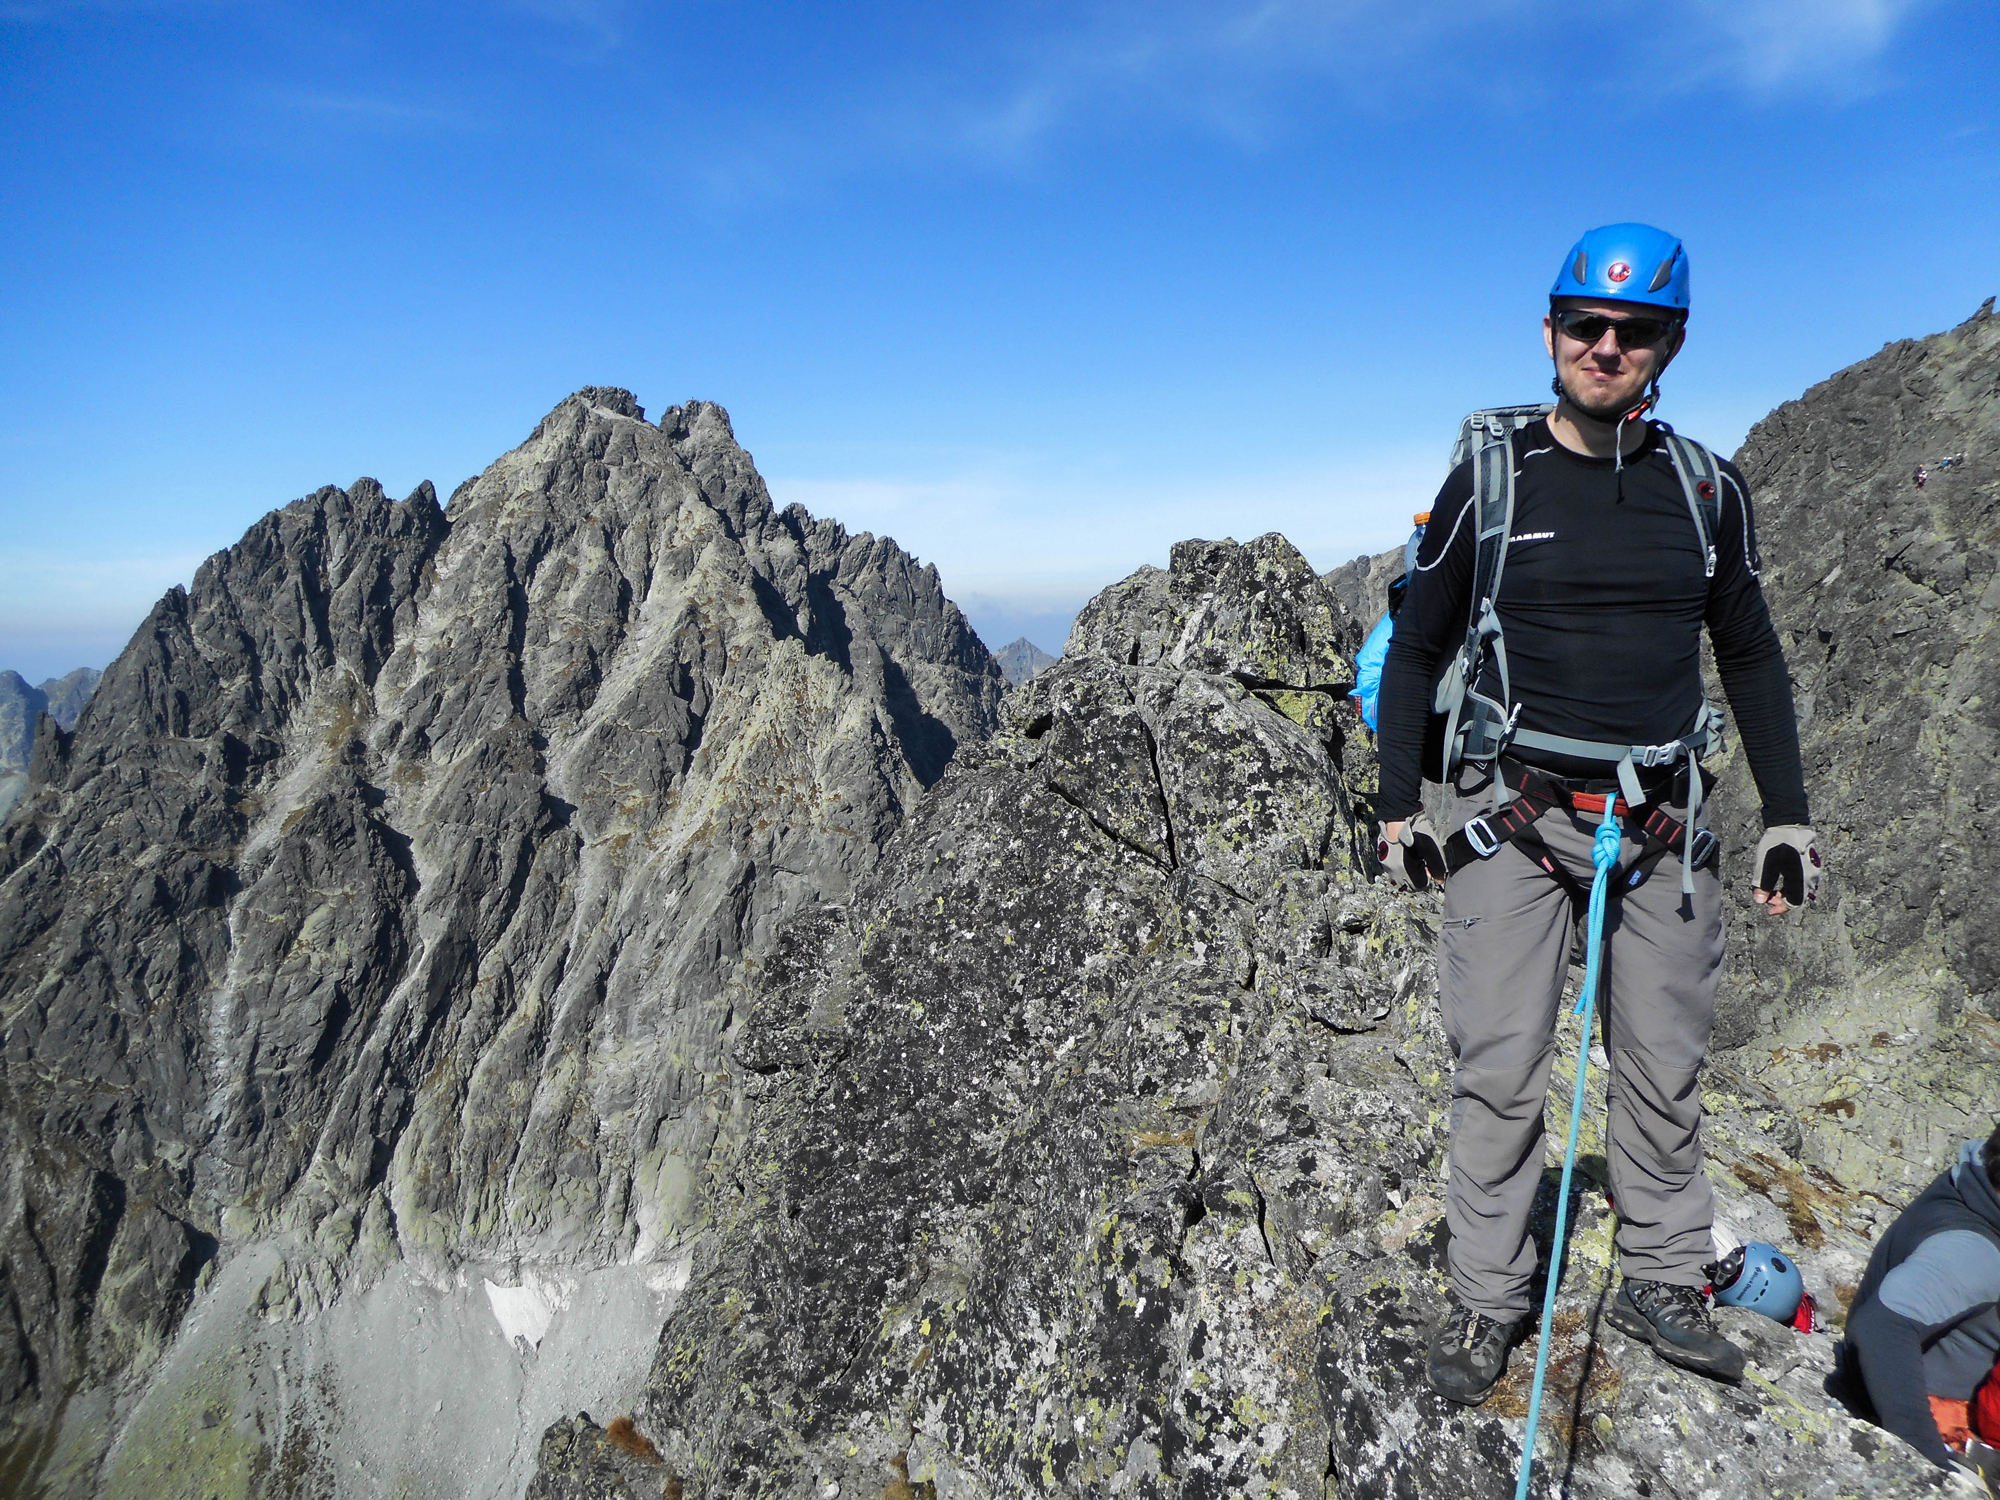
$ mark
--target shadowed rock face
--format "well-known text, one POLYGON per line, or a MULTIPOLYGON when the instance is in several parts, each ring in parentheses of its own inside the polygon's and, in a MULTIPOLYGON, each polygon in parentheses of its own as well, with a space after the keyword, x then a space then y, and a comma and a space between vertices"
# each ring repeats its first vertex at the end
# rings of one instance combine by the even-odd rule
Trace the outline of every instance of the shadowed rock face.
POLYGON ((650 425, 627 392, 585 389, 440 510, 428 485, 397 503, 366 479, 278 510, 163 601, 108 673, 76 733, 41 737, 27 800, 0 839, 0 1257, 0 1490, 41 1479, 67 1493, 319 1492, 337 1483, 518 1494, 525 1474, 506 1475, 523 1411, 489 1412, 498 1459, 467 1437, 404 1473, 343 1422, 343 1408, 407 1380, 391 1341, 369 1362, 341 1352, 342 1312, 391 1269, 442 1296, 470 1284, 474 1333, 515 1357, 483 1308, 482 1275, 532 1344, 588 1271, 607 1266, 671 1267, 728 1092, 724 975, 813 899, 842 899, 958 745, 988 734, 1004 682, 935 577, 891 544, 773 504, 719 407, 695 403, 650 425), (191 1305, 209 1342, 171 1341, 191 1305))
MULTIPOLYGON (((1449 1408, 1422 1385, 1422 1345, 1445 1304, 1442 1208, 1448 1069, 1435 1007, 1436 901, 1372 883, 1351 779, 1370 768, 1341 705, 1360 625, 1285 541, 1190 543, 1097 598, 1080 616, 1061 660, 1007 697, 1001 735, 960 755, 842 909, 826 906, 792 924, 775 954, 742 976, 747 1021, 732 1050, 746 1089, 716 1159, 712 1229, 662 1337, 638 1423, 661 1457, 641 1474, 588 1418, 565 1419, 546 1434, 536 1500, 593 1500, 663 1488, 692 1495, 1510 1496, 1520 1450, 1532 1346, 1485 1409, 1449 1408)), ((1826 1406, 1832 1342, 1732 1311, 1724 1322, 1752 1347, 1757 1379, 1731 1390, 1674 1371, 1599 1321, 1614 1284, 1595 1083, 1555 1340, 1539 1494, 1615 1497, 1916 1495, 1936 1492, 1927 1463, 1826 1406)), ((1719 1067, 1709 1076, 1707 1140, 1724 1215, 1740 1233, 1796 1247, 1825 1306, 1858 1275, 1879 1207, 1796 1159, 1797 1121, 1757 1084, 1719 1067)), ((1550 1235, 1552 1171, 1539 1232, 1550 1235)))

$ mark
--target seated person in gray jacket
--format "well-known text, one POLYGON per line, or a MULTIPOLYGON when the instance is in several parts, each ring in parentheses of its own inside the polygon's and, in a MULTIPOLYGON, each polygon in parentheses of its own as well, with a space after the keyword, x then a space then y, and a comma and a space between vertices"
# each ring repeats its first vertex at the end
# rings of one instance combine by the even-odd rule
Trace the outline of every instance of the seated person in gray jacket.
MULTIPOLYGON (((1967 1408, 1989 1380, 2000 1380, 2000 1217, 2000 1127, 1985 1142, 1967 1141, 1954 1164, 1911 1203, 1877 1244, 1851 1308, 1846 1328, 1847 1362, 1857 1367, 1878 1422, 1943 1467, 1963 1462, 1968 1435, 2000 1446, 2000 1432, 1981 1432, 1978 1415, 1995 1407, 1991 1387, 1973 1411, 1967 1408)), ((1974 1464, 1991 1483, 2000 1478, 1993 1455, 1981 1455, 1975 1445, 1974 1464)))

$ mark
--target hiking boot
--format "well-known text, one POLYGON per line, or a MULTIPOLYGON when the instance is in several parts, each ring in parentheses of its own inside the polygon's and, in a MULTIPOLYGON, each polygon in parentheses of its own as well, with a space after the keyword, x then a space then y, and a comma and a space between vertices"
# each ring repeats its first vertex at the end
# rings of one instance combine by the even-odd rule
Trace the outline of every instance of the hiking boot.
POLYGON ((1506 1370, 1510 1348, 1519 1340, 1527 1320, 1523 1317, 1509 1322, 1495 1321, 1456 1303, 1428 1348, 1427 1379, 1434 1392, 1457 1404, 1473 1406, 1484 1401, 1506 1370))
POLYGON ((1625 1279, 1607 1314, 1612 1325, 1636 1340, 1651 1344, 1663 1360, 1730 1383, 1741 1379, 1745 1368, 1744 1351, 1717 1332, 1711 1319, 1707 1297, 1703 1289, 1629 1278, 1625 1279))

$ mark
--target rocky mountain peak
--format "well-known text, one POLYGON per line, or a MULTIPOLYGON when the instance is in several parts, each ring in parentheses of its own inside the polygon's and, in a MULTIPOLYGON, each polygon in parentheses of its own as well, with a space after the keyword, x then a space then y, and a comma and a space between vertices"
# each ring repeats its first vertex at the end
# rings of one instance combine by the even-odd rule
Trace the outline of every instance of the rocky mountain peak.
MULTIPOLYGON (((1893 343, 1780 406, 1754 427, 1735 459, 1755 491, 1764 587, 1793 672, 1809 792, 1829 871, 1816 913, 1781 925, 1753 921, 1740 888, 1719 1041, 1752 1053, 1789 1096, 1802 1099, 1807 1150, 1855 1187, 1901 1197, 1930 1179, 1965 1137, 1989 1129, 2000 1086, 2000 889, 1991 852, 2000 808, 2000 614, 2000 323, 1989 302, 1948 332, 1893 343)), ((1740 868, 1760 835, 1756 795, 1739 757, 1729 759, 1715 816, 1729 858, 1740 868)))
POLYGON ((582 1338, 591 1317, 654 1319, 694 1224, 688 1188, 714 1144, 713 1106, 730 1015, 723 979, 805 905, 844 896, 958 746, 989 734, 1004 681, 935 576, 891 543, 773 504, 720 407, 694 402, 649 425, 628 392, 592 388, 569 398, 442 508, 428 484, 396 502, 371 480, 320 490, 269 515, 163 599, 109 671, 75 733, 48 736, 21 810, 0 835, 0 1152, 7 1192, 0 1224, 0 1399, 22 1452, 64 1452, 81 1493, 162 1493, 147 1454, 172 1448, 191 1390, 274 1414, 301 1367, 319 1394, 287 1420, 289 1449, 246 1428, 213 1461, 334 1473, 336 1451, 416 1488, 514 1494, 519 1403, 568 1405, 615 1382, 640 1351, 563 1376, 509 1358, 458 1373, 445 1393, 463 1437, 448 1455, 370 1414, 414 1406, 428 1371, 344 1345, 392 1303, 459 1339, 582 1338), (190 1307, 200 1336, 176 1337, 190 1307))
POLYGON ((1011 685, 1018 686, 1058 659, 1043 651, 1023 635, 995 653, 995 659, 1011 685))

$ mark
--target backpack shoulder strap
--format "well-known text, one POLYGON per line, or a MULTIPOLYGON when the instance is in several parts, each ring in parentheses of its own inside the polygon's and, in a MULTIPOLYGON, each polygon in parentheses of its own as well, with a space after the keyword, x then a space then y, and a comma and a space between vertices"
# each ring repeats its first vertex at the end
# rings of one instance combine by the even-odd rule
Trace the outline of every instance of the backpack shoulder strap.
POLYGON ((1474 649, 1483 633, 1499 634, 1497 616, 1491 620, 1491 632, 1482 632, 1482 616, 1497 598, 1513 516, 1515 457, 1513 438, 1516 432, 1554 410, 1548 405, 1498 408, 1475 412, 1465 418, 1454 453, 1454 466, 1469 457, 1475 465, 1472 477, 1475 509, 1475 565, 1466 643, 1474 649))
POLYGON ((1496 605, 1512 522, 1514 503, 1514 432, 1540 413, 1540 407, 1476 413, 1468 418, 1460 436, 1460 448, 1471 446, 1475 561, 1465 636, 1462 647, 1438 683, 1433 703, 1434 711, 1447 716, 1443 743, 1445 764, 1440 767, 1440 780, 1448 780, 1459 739, 1460 722, 1479 672, 1487 641, 1491 641, 1503 705, 1511 701, 1511 688, 1502 631, 1496 605))
POLYGON ((1450 464, 1453 469, 1474 455, 1478 447, 1509 432, 1517 432, 1535 421, 1549 416, 1555 409, 1552 402, 1484 409, 1470 413, 1462 422, 1451 456, 1450 464))
POLYGON ((1705 575, 1712 579, 1716 571, 1717 555, 1715 540, 1720 530, 1721 504, 1720 498, 1721 472, 1714 455, 1704 445, 1676 433, 1662 422, 1659 430, 1684 491, 1697 531, 1704 559, 1705 575))
MULTIPOLYGON (((1482 444, 1474 454, 1474 497, 1476 506, 1475 563, 1467 641, 1474 648, 1482 634, 1499 638, 1500 628, 1495 607, 1505 564, 1513 514, 1515 457, 1512 431, 1504 432, 1482 444)), ((1508 695, 1504 658, 1501 664, 1503 698, 1508 695)))

